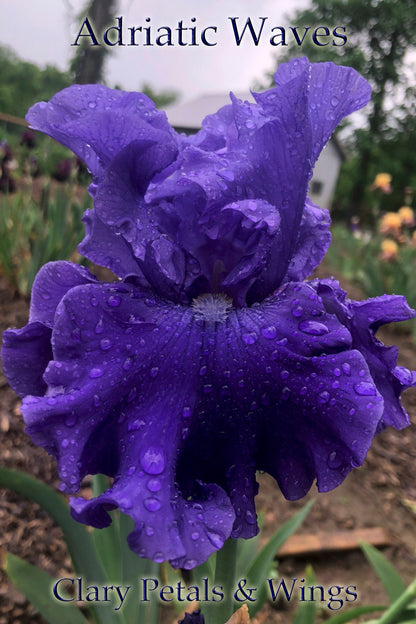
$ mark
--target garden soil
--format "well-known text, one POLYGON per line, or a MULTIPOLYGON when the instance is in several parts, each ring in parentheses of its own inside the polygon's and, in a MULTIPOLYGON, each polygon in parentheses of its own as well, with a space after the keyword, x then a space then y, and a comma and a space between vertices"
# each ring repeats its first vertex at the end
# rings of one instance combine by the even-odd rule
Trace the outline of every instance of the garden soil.
MULTIPOLYGON (((363 467, 353 471, 341 486, 332 492, 318 495, 314 490, 306 498, 316 497, 314 507, 297 533, 335 537, 342 532, 381 526, 390 535, 390 545, 381 550, 396 567, 407 584, 416 576, 416 388, 404 392, 403 402, 414 424, 401 432, 389 428, 376 438, 363 467)), ((60 530, 38 506, 7 490, 0 490, 0 550, 15 554, 40 567, 56 578, 74 575, 60 530)), ((356 587, 357 599, 341 609, 367 604, 386 604, 388 600, 385 591, 359 548, 346 551, 324 550, 311 556, 291 555, 279 558, 279 573, 290 585, 293 579, 304 579, 306 564, 312 564, 316 583, 326 588, 335 585, 356 587)), ((4 376, 0 372, 0 461, 3 466, 24 471, 57 488, 59 482, 54 461, 41 449, 35 447, 25 433, 17 397, 9 387, 4 376)), ((266 537, 304 505, 305 500, 294 502, 285 501, 273 480, 266 475, 259 475, 260 492, 257 498, 257 509, 264 512, 263 532, 266 537)), ((16 589, 9 584, 4 572, 0 570, 0 624, 46 624, 44 620, 16 589)), ((23 326, 27 321, 28 301, 15 295, 5 279, 0 277, 0 329, 23 326)), ((266 605, 255 617, 253 624, 289 624, 299 603, 295 600, 266 605)), ((416 369, 416 349, 407 333, 395 333, 388 327, 379 332, 382 342, 399 345, 400 365, 416 369)), ((173 624, 178 618, 171 609, 162 609, 161 624, 173 624)), ((322 608, 319 619, 323 621, 339 611, 331 611, 325 601, 318 603, 322 608)), ((359 294, 349 287, 349 297, 360 298, 359 294)), ((329 275, 324 269, 320 271, 321 278, 329 275)))

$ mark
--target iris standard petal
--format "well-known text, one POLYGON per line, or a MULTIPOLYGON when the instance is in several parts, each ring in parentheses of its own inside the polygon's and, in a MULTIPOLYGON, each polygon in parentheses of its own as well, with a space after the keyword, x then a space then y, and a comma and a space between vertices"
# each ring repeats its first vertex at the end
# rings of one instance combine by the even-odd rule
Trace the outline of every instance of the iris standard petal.
POLYGON ((56 94, 48 103, 41 102, 33 106, 29 111, 26 118, 31 127, 47 134, 72 150, 83 160, 94 176, 99 175, 102 171, 121 150, 134 140, 145 139, 154 139, 161 143, 178 139, 168 122, 165 113, 157 110, 154 104, 146 95, 110 89, 102 85, 73 85, 56 94))
POLYGON ((295 246, 287 272, 282 281, 300 281, 305 279, 310 276, 323 259, 331 242, 331 235, 330 231, 331 219, 328 211, 317 206, 307 197, 304 209, 295 246))

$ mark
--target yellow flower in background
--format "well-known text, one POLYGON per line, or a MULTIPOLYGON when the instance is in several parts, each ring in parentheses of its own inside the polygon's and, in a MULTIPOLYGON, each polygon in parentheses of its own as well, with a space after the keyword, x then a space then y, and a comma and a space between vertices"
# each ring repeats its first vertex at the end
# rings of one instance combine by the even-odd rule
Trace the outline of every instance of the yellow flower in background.
POLYGON ((404 206, 399 209, 398 214, 400 218, 403 225, 409 226, 413 226, 415 222, 413 210, 408 206, 404 206))
POLYGON ((396 242, 390 239, 384 239, 381 244, 381 259, 387 261, 395 260, 398 254, 399 248, 396 242))
POLYGON ((377 174, 373 183, 371 187, 372 190, 378 189, 384 193, 390 193, 392 189, 391 188, 391 184, 392 176, 386 172, 377 174))
POLYGON ((392 234, 398 236, 400 233, 402 222, 401 216, 397 213, 393 212, 387 212, 381 219, 379 223, 379 229, 380 233, 385 234, 392 234))

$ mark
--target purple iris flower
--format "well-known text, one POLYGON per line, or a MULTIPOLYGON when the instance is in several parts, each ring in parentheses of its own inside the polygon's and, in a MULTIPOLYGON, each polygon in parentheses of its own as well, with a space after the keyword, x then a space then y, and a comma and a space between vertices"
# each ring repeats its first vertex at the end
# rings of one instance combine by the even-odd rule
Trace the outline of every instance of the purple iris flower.
POLYGON ((90 260, 113 271, 120 280, 110 283, 100 282, 84 268, 64 261, 44 265, 34 284, 28 326, 4 333, 3 365, 11 386, 23 397, 22 410, 29 435, 58 460, 63 491, 76 493, 85 474, 103 473, 115 478, 111 487, 96 499, 72 498, 72 514, 77 520, 103 528, 111 522, 107 512, 117 507, 136 521, 129 539, 130 547, 139 555, 160 562, 168 559, 174 567, 193 568, 222 546, 227 537, 253 537, 258 531, 254 502, 257 469, 271 473, 288 499, 304 497, 315 479, 320 492, 335 488, 354 467, 362 464, 375 434, 390 425, 400 429, 409 423, 399 399, 402 390, 416 384, 416 374, 397 366, 397 349, 384 347, 374 335, 380 325, 414 317, 403 296, 385 296, 360 302, 350 301, 335 279, 305 281, 323 257, 330 243, 329 214, 306 198, 314 163, 340 119, 367 104, 371 91, 366 81, 350 68, 299 59, 278 67, 273 90, 254 95, 255 103, 242 102, 231 95, 231 104, 204 120, 200 133, 190 138, 178 135, 145 95, 111 90, 101 85, 73 86, 30 109, 27 118, 31 126, 52 136, 81 156, 91 171, 94 208, 85 213, 86 235, 79 249, 90 260))

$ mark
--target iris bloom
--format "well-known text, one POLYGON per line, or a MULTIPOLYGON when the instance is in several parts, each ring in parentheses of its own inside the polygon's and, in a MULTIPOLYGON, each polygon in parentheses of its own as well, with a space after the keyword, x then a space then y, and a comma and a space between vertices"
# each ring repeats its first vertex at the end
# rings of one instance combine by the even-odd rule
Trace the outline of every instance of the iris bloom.
POLYGON ((379 228, 380 233, 385 234, 391 234, 398 238, 401 234, 402 220, 401 216, 396 212, 388 212, 380 219, 379 228))
POLYGON ((392 176, 386 172, 377 174, 373 183, 371 187, 372 190, 379 190, 383 193, 388 194, 392 192, 391 184, 392 176))
POLYGON ((381 244, 381 256, 380 254, 381 259, 385 261, 389 261, 396 260, 398 255, 399 249, 398 244, 394 241, 390 239, 384 239, 381 244))
POLYGON ((406 226, 412 226, 415 224, 414 213, 412 209, 408 206, 403 206, 399 209, 398 214, 401 220, 401 223, 406 226))
POLYGON ((288 500, 303 497, 316 479, 320 492, 337 487, 352 469, 363 462, 374 435, 390 424, 400 429, 409 423, 398 397, 403 389, 416 384, 415 374, 397 365, 397 349, 384 347, 374 336, 380 325, 414 316, 403 297, 385 296, 360 302, 350 301, 335 279, 305 281, 322 259, 330 242, 328 213, 306 198, 313 166, 336 125, 346 115, 367 104, 370 87, 354 70, 329 63, 311 65, 303 58, 278 67, 273 90, 254 95, 255 103, 241 102, 231 94, 231 104, 204 120, 200 133, 189 138, 177 134, 145 95, 111 90, 103 86, 73 86, 34 106, 26 116, 30 124, 66 145, 85 161, 94 178, 90 189, 95 207, 85 214, 86 235, 79 249, 88 259, 115 272, 120 281, 101 283, 84 268, 64 261, 48 264, 40 271, 34 284, 28 326, 4 333, 3 364, 12 387, 23 397, 22 412, 31 438, 57 458, 63 491, 76 493, 85 474, 103 473, 115 478, 111 487, 95 499, 71 498, 72 515, 78 520, 102 528, 110 523, 108 511, 117 507, 134 519, 135 528, 129 537, 129 546, 141 556, 189 569, 202 562, 229 537, 251 538, 258 532, 254 502, 257 469, 272 474, 288 500))

